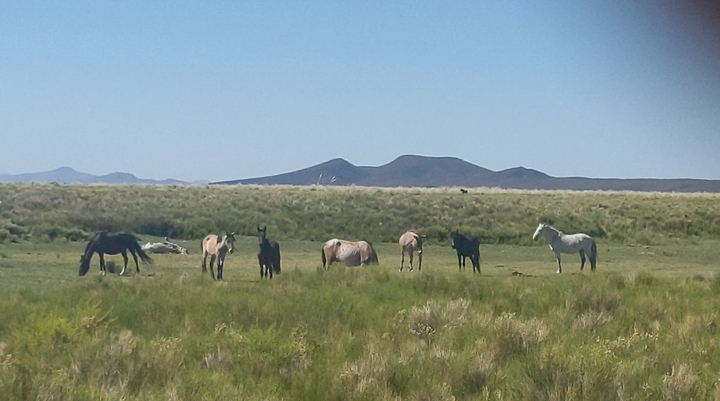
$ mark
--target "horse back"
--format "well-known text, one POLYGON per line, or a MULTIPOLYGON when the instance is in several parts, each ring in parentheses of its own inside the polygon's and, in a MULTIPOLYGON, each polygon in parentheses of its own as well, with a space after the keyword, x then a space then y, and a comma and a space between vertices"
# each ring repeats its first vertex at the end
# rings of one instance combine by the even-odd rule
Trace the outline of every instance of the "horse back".
POLYGON ((208 234, 201 242, 201 253, 215 253, 219 239, 218 235, 212 234, 208 234))

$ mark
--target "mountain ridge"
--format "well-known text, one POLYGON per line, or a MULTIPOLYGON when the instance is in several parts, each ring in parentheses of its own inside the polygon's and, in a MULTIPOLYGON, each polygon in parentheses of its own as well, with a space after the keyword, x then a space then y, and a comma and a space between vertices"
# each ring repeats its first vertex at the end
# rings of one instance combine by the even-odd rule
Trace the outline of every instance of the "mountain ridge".
POLYGON ((190 183, 174 179, 157 180, 137 178, 134 174, 123 172, 114 172, 99 176, 77 171, 71 167, 63 166, 56 169, 48 171, 32 173, 12 174, 4 174, 0 175, 0 181, 5 183, 16 182, 28 183, 32 182, 39 183, 52 183, 50 182, 65 183, 96 184, 119 184, 134 185, 138 184, 159 185, 185 185, 190 183))
POLYGON ((720 180, 690 179, 617 178, 555 177, 536 170, 520 166, 498 171, 493 171, 458 158, 449 156, 437 157, 413 155, 403 155, 386 164, 378 166, 356 166, 344 159, 338 158, 298 170, 275 175, 243 179, 219 181, 210 183, 221 185, 246 184, 293 185, 322 185, 396 187, 493 187, 508 189, 575 190, 601 190, 663 192, 720 192, 720 180))

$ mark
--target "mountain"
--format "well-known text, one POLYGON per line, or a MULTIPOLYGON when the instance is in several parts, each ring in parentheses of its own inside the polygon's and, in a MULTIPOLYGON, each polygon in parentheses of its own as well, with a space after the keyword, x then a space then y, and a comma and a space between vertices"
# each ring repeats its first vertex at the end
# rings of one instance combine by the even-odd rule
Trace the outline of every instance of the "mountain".
POLYGON ((54 170, 43 172, 12 175, 8 174, 0 175, 0 182, 21 182, 28 183, 32 182, 41 183, 48 183, 52 182, 65 183, 83 183, 88 184, 92 183, 105 184, 138 184, 161 185, 188 184, 182 181, 171 179, 163 180, 141 179, 132 174, 128 173, 116 172, 101 176, 97 176, 85 173, 79 172, 70 167, 61 167, 54 170))
POLYGON ((680 179, 604 179, 577 177, 554 177, 541 172, 523 167, 516 167, 496 172, 454 157, 430 157, 411 155, 403 155, 383 166, 356 166, 343 159, 335 159, 304 169, 272 176, 217 182, 213 184, 230 184, 345 185, 391 187, 495 187, 509 189, 582 190, 601 190, 679 192, 720 192, 720 180, 680 179))

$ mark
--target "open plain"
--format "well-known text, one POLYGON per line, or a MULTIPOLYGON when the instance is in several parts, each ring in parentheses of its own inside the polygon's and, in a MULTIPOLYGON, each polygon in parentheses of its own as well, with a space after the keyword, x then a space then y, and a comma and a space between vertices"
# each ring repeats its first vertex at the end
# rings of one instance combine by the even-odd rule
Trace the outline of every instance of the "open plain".
MULTIPOLYGON (((0 212, 5 232, 0 251, 0 395, 9 400, 401 399, 596 400, 720 399, 720 338, 718 330, 720 303, 720 214, 717 196, 625 193, 473 190, 464 196, 454 189, 402 189, 262 187, 173 187, 0 185, 0 212), (153 255, 153 265, 140 265, 141 274, 100 276, 97 255, 87 276, 78 277, 78 263, 86 233, 104 224, 137 233, 141 243, 170 235, 190 251, 189 255, 153 255), (532 243, 531 236, 539 220, 548 221, 566 232, 585 231, 597 237, 599 253, 597 273, 580 272, 578 255, 563 255, 563 274, 557 274, 554 256, 543 240, 532 243), (322 270, 319 251, 325 238, 372 239, 381 264, 352 268, 336 265, 322 270), (206 232, 238 230, 237 251, 227 257, 224 282, 214 282, 200 271, 199 239, 206 232), (458 270, 455 254, 443 237, 453 227, 482 237, 480 275, 458 270), (260 280, 256 256, 257 240, 249 235, 256 225, 268 225, 268 235, 282 243, 282 273, 271 280, 260 280), (410 227, 429 234, 421 272, 400 272, 397 236, 410 227)), ((107 260, 121 265, 121 256, 108 256, 107 260)))

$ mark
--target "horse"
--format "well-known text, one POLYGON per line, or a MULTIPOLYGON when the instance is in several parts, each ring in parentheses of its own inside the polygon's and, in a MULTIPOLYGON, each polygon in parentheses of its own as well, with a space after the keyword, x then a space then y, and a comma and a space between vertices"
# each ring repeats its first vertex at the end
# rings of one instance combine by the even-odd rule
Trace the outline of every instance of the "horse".
POLYGON ((591 266, 591 271, 594 272, 596 268, 597 258, 597 247, 593 238, 586 234, 582 233, 567 235, 547 224, 540 223, 533 235, 533 240, 537 240, 538 236, 541 235, 548 241, 550 247, 555 254, 558 264, 557 274, 562 272, 561 259, 561 253, 565 253, 569 254, 576 253, 580 253, 581 263, 580 270, 583 270, 587 255, 590 260, 591 266))
POLYGON ((414 252, 418 252, 418 270, 421 272, 423 251, 422 247, 423 241, 423 237, 415 231, 410 230, 404 233, 399 239, 399 244, 401 251, 401 265, 400 270, 402 273, 404 266, 405 254, 408 253, 410 266, 409 271, 413 271, 413 256, 414 252))
POLYGON ((347 266, 353 267, 373 263, 379 263, 376 251, 369 242, 365 241, 352 242, 335 238, 327 241, 323 246, 321 250, 321 258, 323 267, 327 268, 334 262, 339 262, 343 263, 347 266))
POLYGON ((263 278, 268 276, 272 280, 273 273, 280 274, 281 270, 281 261, 280 246, 276 241, 268 239, 266 235, 267 230, 265 225, 261 230, 258 225, 257 229, 259 249, 258 252, 258 259, 260 270, 260 277, 263 278))
POLYGON ((177 244, 172 242, 166 237, 163 242, 151 243, 149 242, 142 246, 143 250, 149 253, 168 253, 183 254, 187 254, 187 249, 177 244))
POLYGON ((138 256, 145 264, 151 264, 153 260, 141 248, 137 240, 133 235, 125 233, 119 233, 104 231, 100 231, 93 234, 85 248, 84 254, 80 257, 79 272, 79 276, 84 276, 89 270, 91 259, 94 253, 99 254, 101 275, 106 275, 106 269, 104 255, 107 254, 112 255, 121 254, 124 261, 123 268, 120 275, 125 275, 128 262, 127 252, 130 252, 135 262, 137 273, 139 273, 138 256))
POLYGON ((203 239, 201 243, 201 252, 203 256, 202 263, 202 271, 204 274, 207 270, 206 263, 207 256, 211 254, 210 261, 210 273, 213 280, 222 280, 223 278, 224 263, 226 255, 234 252, 234 244, 235 240, 234 236, 234 232, 221 236, 210 234, 203 239), (216 278, 213 269, 213 264, 217 258, 217 276, 216 278))
POLYGON ((473 273, 480 273, 480 253, 479 249, 480 245, 480 241, 478 237, 460 234, 458 230, 450 233, 450 239, 452 248, 456 250, 459 270, 465 267, 465 258, 470 257, 473 269, 473 273))

